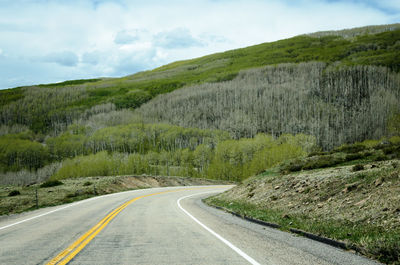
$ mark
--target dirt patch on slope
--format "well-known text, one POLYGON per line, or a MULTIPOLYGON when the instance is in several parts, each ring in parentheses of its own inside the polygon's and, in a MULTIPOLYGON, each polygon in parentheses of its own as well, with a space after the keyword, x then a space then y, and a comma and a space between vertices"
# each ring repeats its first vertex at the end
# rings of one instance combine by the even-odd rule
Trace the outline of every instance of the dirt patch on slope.
POLYGON ((400 229, 400 164, 398 159, 390 161, 378 162, 365 165, 363 169, 357 170, 352 166, 345 166, 327 169, 302 172, 281 176, 255 177, 236 187, 220 195, 219 198, 226 200, 241 200, 262 207, 283 210, 289 214, 306 214, 312 218, 327 218, 335 220, 345 220, 354 223, 361 222, 383 226, 389 229, 400 229))

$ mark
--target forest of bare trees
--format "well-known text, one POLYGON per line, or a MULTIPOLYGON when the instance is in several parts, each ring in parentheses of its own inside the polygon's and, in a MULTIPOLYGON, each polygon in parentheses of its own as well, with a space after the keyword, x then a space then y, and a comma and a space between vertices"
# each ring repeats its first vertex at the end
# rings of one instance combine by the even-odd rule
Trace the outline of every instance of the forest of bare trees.
POLYGON ((253 137, 259 132, 269 133, 277 136, 286 133, 302 133, 316 136, 319 145, 325 149, 329 149, 344 143, 350 143, 367 139, 378 139, 388 134, 387 127, 390 116, 400 112, 400 75, 384 67, 370 66, 361 66, 335 67, 335 63, 329 66, 324 63, 312 62, 313 63, 286 64, 265 67, 241 72, 234 80, 220 83, 203 84, 182 89, 164 95, 160 95, 137 110, 147 121, 156 122, 165 122, 181 126, 224 130, 229 131, 234 138, 253 137))

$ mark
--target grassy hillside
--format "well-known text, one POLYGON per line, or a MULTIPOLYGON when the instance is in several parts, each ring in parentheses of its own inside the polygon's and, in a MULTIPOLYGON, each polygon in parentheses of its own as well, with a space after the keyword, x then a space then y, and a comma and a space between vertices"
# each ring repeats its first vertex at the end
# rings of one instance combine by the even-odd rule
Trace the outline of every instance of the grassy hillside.
MULTIPOLYGON (((398 23, 384 29, 389 31, 370 31, 368 35, 364 29, 353 30, 353 37, 349 38, 340 34, 306 35, 299 36, 292 38, 211 55, 191 60, 177 62, 149 71, 138 73, 127 77, 112 79, 97 79, 69 81, 61 83, 18 88, 0 91, 0 125, 12 127, 24 125, 36 132, 49 133, 58 133, 75 119, 79 119, 86 110, 96 105, 107 103, 114 103, 117 109, 124 108, 135 108, 148 101, 156 95, 169 92, 187 85, 231 80, 242 70, 256 67, 286 63, 296 63, 314 61, 344 65, 367 65, 384 66, 396 72, 400 70, 400 28, 398 23)), ((7 132, 10 128, 2 128, 7 132)))

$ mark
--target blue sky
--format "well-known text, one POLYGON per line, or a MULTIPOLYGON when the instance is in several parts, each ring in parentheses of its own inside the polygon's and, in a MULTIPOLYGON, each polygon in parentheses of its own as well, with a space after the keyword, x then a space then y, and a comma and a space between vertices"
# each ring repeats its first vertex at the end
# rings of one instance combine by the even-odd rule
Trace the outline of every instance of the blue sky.
POLYGON ((331 30, 378 24, 400 23, 400 0, 257 0, 198 0, 194 1, 172 0, 167 1, 155 0, 140 1, 116 0, 0 0, 0 89, 33 84, 55 82, 73 79, 103 77, 119 77, 154 68, 173 61, 192 58, 213 53, 290 37, 300 34, 324 30, 331 30))

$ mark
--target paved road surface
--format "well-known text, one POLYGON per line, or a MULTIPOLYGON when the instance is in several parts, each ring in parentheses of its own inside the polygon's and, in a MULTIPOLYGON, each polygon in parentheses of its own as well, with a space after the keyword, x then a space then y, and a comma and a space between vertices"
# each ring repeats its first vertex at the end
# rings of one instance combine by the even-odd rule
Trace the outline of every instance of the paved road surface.
POLYGON ((43 209, 23 214, 0 218, 0 264, 67 264, 208 264, 291 264, 377 264, 362 257, 304 238, 244 221, 231 215, 206 206, 201 202, 201 198, 226 190, 227 186, 209 186, 207 187, 181 187, 148 189, 127 192, 98 197, 72 204, 43 209))

